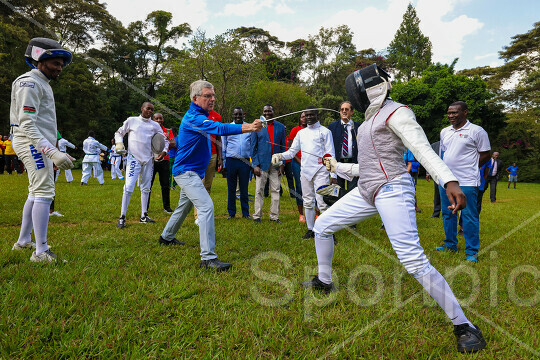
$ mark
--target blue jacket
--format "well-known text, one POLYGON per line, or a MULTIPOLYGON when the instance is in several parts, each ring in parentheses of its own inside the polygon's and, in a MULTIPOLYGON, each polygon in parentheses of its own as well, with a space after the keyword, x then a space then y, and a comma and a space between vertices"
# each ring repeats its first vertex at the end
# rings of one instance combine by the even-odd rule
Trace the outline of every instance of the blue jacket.
POLYGON ((229 135, 241 134, 241 124, 233 124, 221 123, 208 119, 209 113, 194 103, 192 101, 190 107, 183 118, 179 128, 177 146, 177 151, 173 167, 173 176, 177 176, 188 171, 193 171, 203 178, 211 157, 211 149, 210 144, 211 138, 209 134, 224 136, 229 135))
MULTIPOLYGON (((344 132, 344 128, 341 123, 341 119, 328 125, 328 128, 332 134, 336 159, 339 162, 341 159, 343 143, 344 132)), ((357 122, 350 121, 355 126, 352 129, 353 140, 352 141, 352 158, 354 161, 354 163, 357 163, 358 153, 356 136, 357 138, 358 129, 361 124, 357 122)))
POLYGON ((263 129, 259 132, 256 135, 253 139, 251 146, 252 162, 252 166, 255 167, 259 166, 262 171, 269 171, 271 164, 271 158, 273 154, 281 153, 285 151, 285 126, 281 123, 277 121, 274 121, 274 138, 273 153, 272 151, 272 147, 267 129, 263 129))

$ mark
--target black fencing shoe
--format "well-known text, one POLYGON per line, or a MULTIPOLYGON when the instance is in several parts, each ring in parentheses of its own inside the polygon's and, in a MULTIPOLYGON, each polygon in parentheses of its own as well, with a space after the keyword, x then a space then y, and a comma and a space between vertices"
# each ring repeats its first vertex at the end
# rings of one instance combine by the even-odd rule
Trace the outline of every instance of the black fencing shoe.
POLYGON ((278 219, 274 219, 276 220, 270 220, 278 224, 282 224, 282 222, 278 219))
POLYGON ((479 328, 475 324, 476 329, 472 327, 467 324, 454 325, 454 334, 457 340, 457 348, 458 352, 463 353, 469 353, 476 352, 485 348, 486 346, 486 342, 479 328))
POLYGON ((232 267, 231 263, 222 262, 216 258, 215 259, 207 260, 201 260, 200 267, 203 267, 209 269, 214 269, 218 271, 222 271, 227 270, 232 267))
POLYGON ((308 230, 302 237, 302 239, 307 239, 314 238, 315 236, 314 232, 312 230, 308 230))
POLYGON ((168 214, 172 214, 173 212, 173 211, 170 207, 168 208, 164 208, 164 211, 168 214))
POLYGON ((155 221, 149 217, 147 213, 143 213, 145 214, 140 218, 140 223, 155 223, 155 221))
POLYGON ((126 228, 125 227, 125 216, 121 216, 118 221, 117 225, 115 226, 120 229, 126 228))
POLYGON ((310 287, 313 289, 323 291, 327 294, 336 290, 336 289, 333 282, 329 284, 327 284, 323 282, 319 279, 317 275, 311 275, 312 278, 310 280, 302 282, 302 286, 305 288, 309 288, 310 287))
POLYGON ((175 238, 169 241, 164 239, 160 236, 159 240, 159 244, 166 245, 185 245, 185 242, 180 241, 175 238))

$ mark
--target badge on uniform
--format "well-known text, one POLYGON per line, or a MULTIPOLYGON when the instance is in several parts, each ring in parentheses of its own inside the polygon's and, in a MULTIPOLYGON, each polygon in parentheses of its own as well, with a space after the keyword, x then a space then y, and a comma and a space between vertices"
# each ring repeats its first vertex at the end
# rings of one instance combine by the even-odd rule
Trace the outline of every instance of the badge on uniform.
POLYGON ((20 84, 20 87, 28 87, 33 88, 35 87, 35 83, 33 82, 26 81, 22 81, 18 84, 20 84))
POLYGON ((393 191, 393 186, 391 185, 384 185, 381 190, 380 192, 382 193, 391 192, 393 191))

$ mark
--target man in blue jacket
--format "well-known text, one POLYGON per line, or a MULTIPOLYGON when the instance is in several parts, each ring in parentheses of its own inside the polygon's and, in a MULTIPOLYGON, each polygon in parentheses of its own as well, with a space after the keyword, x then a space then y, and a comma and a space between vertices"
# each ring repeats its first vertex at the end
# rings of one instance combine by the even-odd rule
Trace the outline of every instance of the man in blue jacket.
POLYGON ((202 182, 211 157, 210 147, 211 135, 217 135, 222 136, 239 134, 247 132, 257 132, 261 130, 262 124, 260 120, 256 120, 251 124, 229 124, 212 121, 208 117, 215 104, 215 94, 213 85, 207 81, 199 80, 190 85, 190 97, 192 101, 189 109, 183 117, 178 134, 177 151, 173 168, 173 175, 175 180, 181 188, 179 203, 160 236, 159 243, 166 245, 184 245, 174 237, 188 214, 194 205, 198 212, 201 255, 201 267, 223 270, 229 269, 232 265, 218 260, 215 249, 214 205, 202 182))
POLYGON ((256 178, 256 185, 253 220, 258 223, 261 222, 263 202, 263 193, 267 181, 270 181, 271 204, 270 211, 270 220, 278 223, 282 223, 279 219, 280 195, 280 177, 284 172, 284 165, 275 168, 271 163, 271 159, 273 154, 281 153, 285 151, 285 127, 282 123, 272 120, 274 116, 274 110, 272 105, 268 104, 263 107, 263 116, 268 120, 266 130, 257 133, 252 142, 252 161, 253 171, 256 178))

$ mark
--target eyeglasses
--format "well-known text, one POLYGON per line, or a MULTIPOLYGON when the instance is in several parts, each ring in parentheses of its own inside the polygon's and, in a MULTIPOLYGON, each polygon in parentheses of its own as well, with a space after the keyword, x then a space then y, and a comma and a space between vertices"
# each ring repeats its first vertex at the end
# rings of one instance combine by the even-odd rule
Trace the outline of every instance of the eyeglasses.
POLYGON ((200 96, 206 99, 208 99, 215 98, 215 94, 204 94, 206 95, 202 95, 200 96))
POLYGON ((340 111, 348 111, 346 112, 351 111, 351 109, 345 108, 341 108, 340 111))

